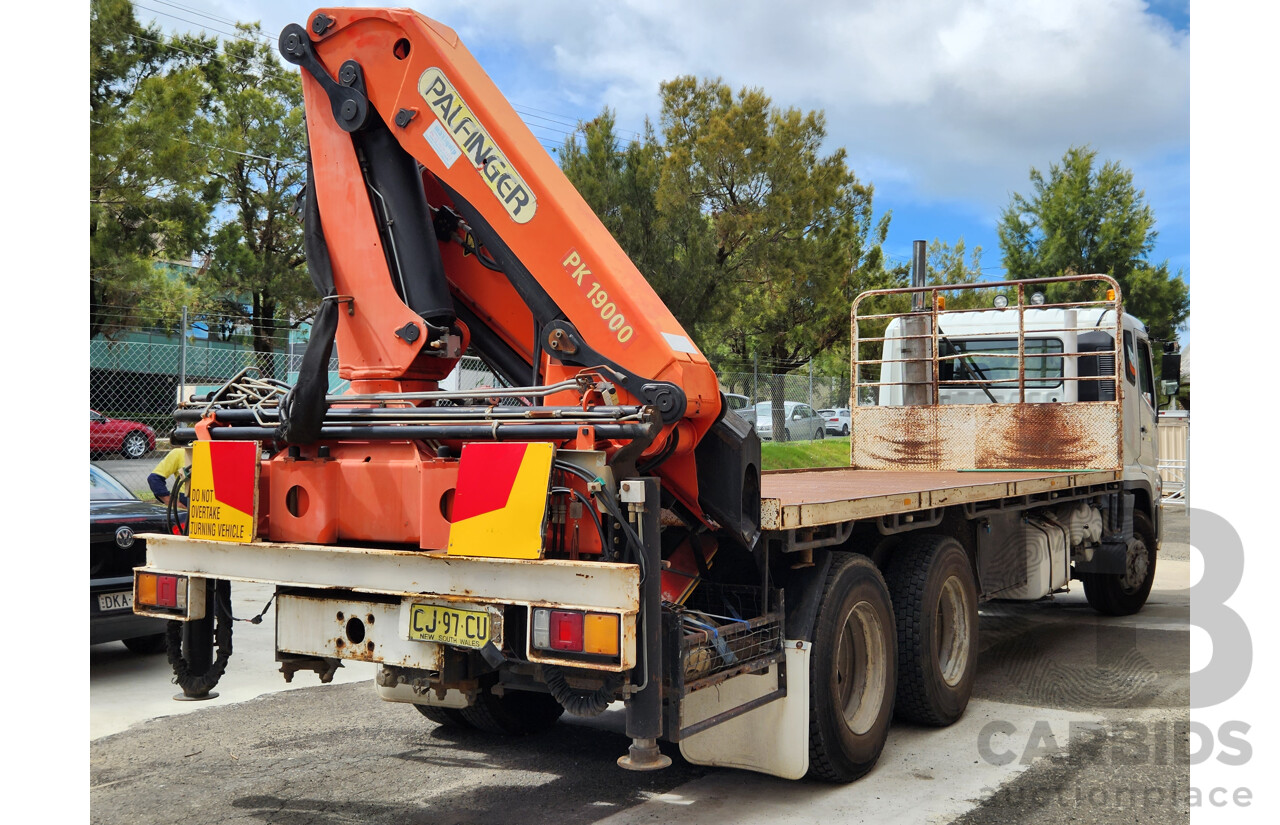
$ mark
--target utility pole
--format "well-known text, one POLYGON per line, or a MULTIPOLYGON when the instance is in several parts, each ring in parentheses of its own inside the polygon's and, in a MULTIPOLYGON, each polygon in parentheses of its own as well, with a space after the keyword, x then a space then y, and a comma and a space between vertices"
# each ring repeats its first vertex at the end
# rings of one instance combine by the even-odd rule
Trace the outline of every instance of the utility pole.
POLYGON ((184 305, 182 309, 182 316, 179 346, 180 361, 179 368, 178 384, 176 393, 178 405, 183 402, 183 393, 186 382, 186 347, 188 328, 188 308, 184 305))

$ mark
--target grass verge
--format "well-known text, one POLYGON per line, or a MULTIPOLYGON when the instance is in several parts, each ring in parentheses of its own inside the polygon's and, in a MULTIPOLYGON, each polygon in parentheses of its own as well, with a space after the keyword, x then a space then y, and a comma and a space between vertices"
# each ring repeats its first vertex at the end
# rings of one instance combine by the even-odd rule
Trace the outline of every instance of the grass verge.
POLYGON ((769 441, 762 442, 762 460, 763 470, 814 468, 839 467, 849 467, 850 440, 848 437, 838 438, 828 437, 821 440, 780 443, 769 441))

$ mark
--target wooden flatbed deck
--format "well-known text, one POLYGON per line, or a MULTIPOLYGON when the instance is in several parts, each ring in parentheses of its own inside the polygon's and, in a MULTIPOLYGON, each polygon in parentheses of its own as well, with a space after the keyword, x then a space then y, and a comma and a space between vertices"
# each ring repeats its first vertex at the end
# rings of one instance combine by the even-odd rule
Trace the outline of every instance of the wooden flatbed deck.
POLYGON ((837 468, 827 469, 767 471, 761 475, 761 527, 765 530, 782 530, 821 525, 967 503, 1055 491, 1063 491, 1116 481, 1122 477, 1121 470, 1012 471, 898 471, 837 468))

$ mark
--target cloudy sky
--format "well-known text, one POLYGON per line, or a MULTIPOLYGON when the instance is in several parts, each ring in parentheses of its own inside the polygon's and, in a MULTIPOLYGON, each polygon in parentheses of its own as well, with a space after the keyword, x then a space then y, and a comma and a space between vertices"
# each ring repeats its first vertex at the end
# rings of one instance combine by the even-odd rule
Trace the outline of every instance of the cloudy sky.
MULTIPOLYGON (((593 3, 562 0, 437 0, 413 6, 454 28, 547 147, 558 146, 576 122, 613 107, 624 135, 641 129, 646 116, 657 119, 659 82, 683 74, 722 78, 733 87, 761 87, 778 105, 825 111, 830 148, 844 146, 855 173, 875 186, 877 211, 892 211, 888 253, 906 261, 913 238, 940 239, 984 247, 983 270, 995 278, 1004 274, 994 226, 1013 192, 1028 193, 1030 167, 1046 170, 1072 145, 1087 144, 1131 170, 1157 216, 1159 236, 1154 257, 1189 276, 1189 0, 811 0, 803 4, 717 0, 618 0, 593 3)), ((272 36, 289 22, 303 22, 314 7, 291 0, 135 0, 139 17, 171 30, 231 31, 228 20, 259 21, 272 36)), ((348 0, 342 5, 389 5, 348 0)))

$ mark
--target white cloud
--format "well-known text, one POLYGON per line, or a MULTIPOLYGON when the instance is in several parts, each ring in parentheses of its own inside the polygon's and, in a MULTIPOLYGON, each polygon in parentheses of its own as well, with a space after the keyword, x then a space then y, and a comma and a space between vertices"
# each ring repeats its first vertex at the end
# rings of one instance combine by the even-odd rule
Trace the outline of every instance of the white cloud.
MULTIPOLYGON (((845 146, 857 174, 908 199, 964 202, 992 215, 1014 190, 1026 191, 1030 166, 1045 168, 1073 144, 1088 144, 1130 168, 1157 168, 1169 157, 1186 157, 1189 129, 1189 39, 1136 0, 816 0, 805 3, 649 0, 585 3, 569 0, 437 0, 421 10, 456 29, 470 49, 488 56, 508 50, 528 67, 501 83, 515 101, 559 113, 595 113, 606 104, 618 111, 620 127, 634 130, 659 111, 658 84, 679 74, 720 77, 735 87, 760 86, 780 105, 825 110, 831 146, 845 146)), ((262 19, 267 26, 302 17, 293 0, 225 0, 230 16, 262 19)))
POLYGON ((779 104, 826 110, 831 144, 845 146, 859 175, 877 169, 910 180, 919 196, 1003 202, 1011 188, 1026 188, 1028 168, 1054 162, 1072 143, 1087 143, 1130 167, 1188 145, 1189 40, 1136 0, 936 0, 845 2, 821 0, 800 4, 652 0, 591 4, 500 0, 488 3, 445 3, 432 11, 455 26, 469 44, 507 39, 527 54, 545 54, 551 75, 542 100, 573 99, 596 111, 606 104, 618 110, 620 123, 636 129, 645 115, 657 115, 659 83, 680 73, 723 77, 731 86, 761 86, 779 104))

